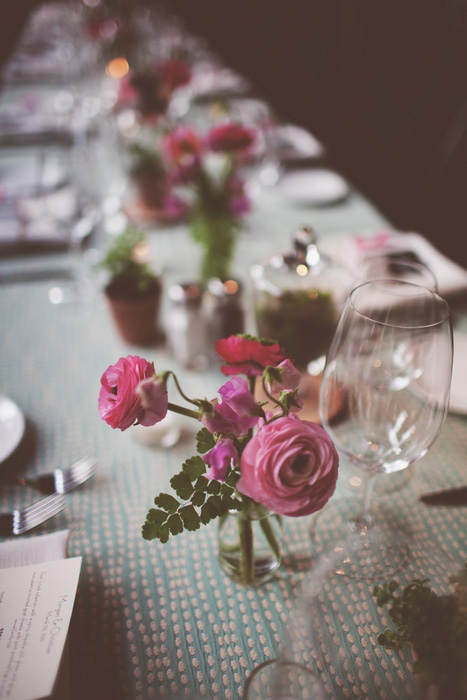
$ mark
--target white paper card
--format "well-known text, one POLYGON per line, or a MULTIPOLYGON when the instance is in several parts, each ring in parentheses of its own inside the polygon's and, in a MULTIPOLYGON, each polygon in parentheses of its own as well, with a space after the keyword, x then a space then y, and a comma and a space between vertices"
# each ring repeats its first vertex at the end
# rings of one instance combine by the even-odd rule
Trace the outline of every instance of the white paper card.
POLYGON ((34 700, 47 697, 52 694, 66 639, 74 603, 81 564, 81 556, 62 560, 0 570, 0 700, 34 700))

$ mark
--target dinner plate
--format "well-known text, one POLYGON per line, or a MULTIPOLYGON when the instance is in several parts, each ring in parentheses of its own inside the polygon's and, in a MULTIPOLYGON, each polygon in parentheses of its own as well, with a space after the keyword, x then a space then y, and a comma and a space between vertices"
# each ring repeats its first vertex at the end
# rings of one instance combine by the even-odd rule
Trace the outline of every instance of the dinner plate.
POLYGON ((17 447, 24 433, 25 427, 25 419, 21 410, 11 399, 4 395, 0 395, 0 463, 4 461, 17 447))
POLYGON ((449 410, 452 412, 467 415, 467 334, 457 331, 454 334, 454 355, 450 403, 449 410))
POLYGON ((323 157, 325 151, 323 145, 309 132, 303 128, 293 124, 278 125, 275 130, 276 152, 281 159, 286 160, 323 157))
POLYGON ((346 181, 339 175, 331 170, 323 169, 300 169, 287 172, 282 176, 277 186, 282 195, 292 202, 298 204, 322 206, 334 203, 341 200, 347 196, 349 192, 349 187, 346 181))

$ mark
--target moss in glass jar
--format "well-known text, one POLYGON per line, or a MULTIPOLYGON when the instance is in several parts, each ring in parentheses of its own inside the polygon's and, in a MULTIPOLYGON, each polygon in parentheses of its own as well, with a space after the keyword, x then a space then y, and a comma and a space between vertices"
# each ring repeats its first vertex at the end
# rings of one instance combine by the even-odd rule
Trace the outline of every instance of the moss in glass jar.
POLYGON ((305 368, 309 362, 326 354, 333 336, 337 320, 336 310, 331 293, 312 289, 306 290, 285 291, 280 296, 264 295, 255 305, 256 320, 259 334, 264 337, 271 337, 275 338, 300 368, 305 368))

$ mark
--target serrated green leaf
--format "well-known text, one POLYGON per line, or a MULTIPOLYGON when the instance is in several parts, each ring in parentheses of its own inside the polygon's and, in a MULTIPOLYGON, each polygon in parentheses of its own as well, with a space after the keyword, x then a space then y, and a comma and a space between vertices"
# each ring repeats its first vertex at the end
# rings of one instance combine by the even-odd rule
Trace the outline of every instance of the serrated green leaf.
POLYGON ((179 514, 175 513, 170 516, 167 521, 167 524, 172 535, 176 535, 182 532, 184 528, 182 520, 179 514))
POLYGON ((191 499, 191 503, 195 506, 201 506, 205 503, 206 496, 204 492, 195 492, 192 497, 191 499))
POLYGON ((161 543, 165 544, 168 541, 170 532, 169 533, 169 528, 168 523, 164 523, 160 528, 160 531, 158 536, 161 542, 161 543))
POLYGON ((240 473, 232 470, 227 476, 226 479, 225 483, 230 486, 235 487, 240 477, 240 473))
POLYGON ((194 487, 196 491, 200 491, 205 492, 207 488, 209 482, 207 478, 204 476, 200 476, 197 480, 194 487))
POLYGON ((211 480, 208 485, 206 490, 208 494, 218 495, 221 491, 221 485, 218 481, 214 480, 211 480))
POLYGON ((182 519, 184 525, 187 530, 192 531, 199 529, 200 525, 200 517, 195 509, 192 505, 188 505, 181 507, 179 513, 182 519))
POLYGON ((212 519, 216 518, 218 514, 216 509, 207 501, 202 507, 200 513, 200 519, 203 524, 209 523, 212 519))
POLYGON ((154 504, 165 510, 169 513, 173 513, 176 512, 180 504, 179 501, 169 494, 161 493, 154 500, 154 504))
POLYGON ((144 539, 148 540, 152 540, 158 538, 160 533, 161 524, 150 520, 146 520, 142 527, 142 535, 144 539))
POLYGON ((215 440, 211 432, 206 428, 204 427, 200 430, 199 430, 196 436, 197 444, 197 450, 200 454, 204 454, 215 446, 215 440))
POLYGON ((180 498, 184 501, 189 499, 193 493, 194 489, 190 477, 185 473, 183 472, 178 474, 174 475, 170 481, 172 487, 180 498))
POLYGON ((206 464, 200 456, 196 455, 186 460, 182 467, 183 473, 187 474, 191 481, 195 481, 195 480, 206 472, 206 464))
POLYGON ((148 511, 147 518, 148 521, 152 521, 159 524, 163 522, 167 519, 167 512, 163 510, 152 508, 148 511))

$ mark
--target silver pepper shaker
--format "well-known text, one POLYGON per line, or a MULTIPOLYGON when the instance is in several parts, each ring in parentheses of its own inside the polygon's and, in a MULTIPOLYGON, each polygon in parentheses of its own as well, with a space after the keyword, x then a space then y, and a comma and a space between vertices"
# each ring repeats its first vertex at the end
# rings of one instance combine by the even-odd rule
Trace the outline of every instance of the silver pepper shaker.
POLYGON ((202 304, 203 287, 197 283, 179 283, 171 286, 168 291, 168 295, 170 302, 166 324, 166 328, 168 343, 174 356, 179 363, 189 369, 203 369, 208 366, 210 351, 208 346, 210 341, 209 322, 202 304))

